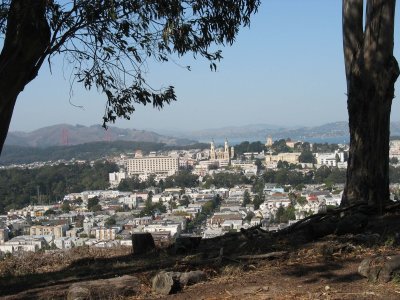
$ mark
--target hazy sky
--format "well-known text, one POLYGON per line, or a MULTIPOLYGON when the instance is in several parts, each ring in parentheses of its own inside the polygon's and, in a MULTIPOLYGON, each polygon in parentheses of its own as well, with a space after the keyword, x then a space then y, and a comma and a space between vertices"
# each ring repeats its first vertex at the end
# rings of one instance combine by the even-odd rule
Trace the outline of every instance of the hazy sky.
MULTIPOLYGON (((246 28, 242 29, 235 44, 231 47, 223 49, 224 60, 218 65, 217 72, 211 72, 207 61, 200 58, 194 62, 190 57, 176 62, 182 65, 191 65, 192 71, 188 71, 174 63, 150 64, 147 80, 155 87, 174 85, 179 99, 161 111, 149 107, 136 106, 136 112, 129 121, 121 120, 116 123, 117 127, 143 129, 180 129, 187 130, 262 123, 287 126, 306 125, 318 125, 329 122, 347 120, 345 76, 342 49, 341 24, 341 0, 262 0, 262 5, 258 13, 253 19, 250 29, 246 28)), ((101 124, 105 105, 105 97, 95 91, 87 92, 78 83, 73 88, 73 93, 70 99, 70 72, 67 66, 62 66, 62 60, 56 60, 50 75, 48 65, 44 66, 36 79, 28 85, 17 101, 10 129, 28 131, 50 125, 62 123, 90 125, 101 124)), ((392 120, 396 121, 400 120, 400 105, 395 98, 392 113, 392 120)), ((397 42, 394 55, 400 60, 399 46, 397 42)), ((400 34, 398 21, 396 27, 396 38, 400 34)))

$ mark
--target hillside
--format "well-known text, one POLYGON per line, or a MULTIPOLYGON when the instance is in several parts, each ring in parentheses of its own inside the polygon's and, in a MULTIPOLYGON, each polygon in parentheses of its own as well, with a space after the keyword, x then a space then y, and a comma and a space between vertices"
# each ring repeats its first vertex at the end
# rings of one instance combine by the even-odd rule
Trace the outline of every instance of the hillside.
POLYGON ((93 142, 110 141, 119 141, 161 143, 169 145, 185 145, 195 142, 189 139, 164 136, 150 131, 131 129, 123 129, 115 127, 109 127, 107 131, 99 125, 86 126, 78 125, 59 124, 42 128, 29 132, 9 132, 6 140, 5 145, 9 145, 31 147, 40 147, 42 148, 54 146, 76 145, 93 142))
MULTIPOLYGON (((241 126, 236 126, 198 130, 177 132, 169 131, 158 131, 173 136, 185 137, 205 142, 206 141, 210 141, 212 138, 219 142, 228 137, 228 140, 237 142, 246 140, 251 141, 265 141, 266 137, 270 135, 274 140, 290 138, 293 140, 300 140, 314 142, 329 142, 336 143, 348 142, 349 136, 348 122, 335 122, 314 126, 305 126, 289 127, 279 126, 268 124, 261 124, 241 126)), ((400 122, 391 122, 391 135, 396 136, 400 135, 400 122)))
POLYGON ((399 275, 393 274, 393 280, 373 282, 360 275, 357 270, 362 260, 373 255, 388 256, 399 255, 399 241, 393 239, 392 235, 399 230, 399 214, 389 216, 371 218, 370 224, 359 234, 333 234, 307 241, 303 232, 298 232, 287 235, 268 233, 255 229, 202 241, 197 249, 184 253, 176 254, 165 248, 154 252, 133 256, 130 248, 101 249, 89 248, 75 248, 67 252, 27 253, 19 256, 9 257, 0 261, 0 298, 5 299, 65 299, 68 293, 74 292, 76 296, 67 299, 78 299, 76 294, 81 293, 81 299, 89 299, 84 296, 90 286, 98 286, 100 291, 91 290, 94 294, 90 299, 262 299, 397 299, 400 292, 399 275), (206 276, 201 283, 186 286, 175 294, 164 296, 155 293, 152 289, 152 278, 161 271, 172 272, 186 272, 195 270, 203 272, 206 276), (108 280, 120 283, 111 289, 103 284, 108 280), (132 285, 122 284, 128 276, 132 285))
POLYGON ((204 149, 210 146, 209 145, 200 143, 185 145, 167 145, 163 143, 127 141, 120 141, 106 142, 96 142, 67 146, 35 147, 29 147, 10 145, 5 146, 0 157, 0 165, 4 165, 39 162, 63 160, 69 160, 73 159, 80 160, 96 160, 111 155, 116 155, 122 153, 132 153, 136 150, 141 150, 145 152, 162 150, 185 149, 204 149))

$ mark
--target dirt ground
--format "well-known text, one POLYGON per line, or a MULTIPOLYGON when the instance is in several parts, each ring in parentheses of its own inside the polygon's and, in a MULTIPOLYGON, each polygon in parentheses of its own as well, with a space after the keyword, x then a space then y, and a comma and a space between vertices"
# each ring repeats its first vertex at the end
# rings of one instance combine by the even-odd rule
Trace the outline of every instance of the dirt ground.
POLYGON ((188 287, 178 294, 166 297, 166 299, 280 299, 400 299, 400 285, 392 283, 382 284, 369 283, 366 279, 357 274, 358 261, 350 261, 345 263, 337 262, 324 263, 290 264, 286 263, 274 264, 267 264, 260 266, 254 271, 238 274, 234 274, 215 278, 207 282, 188 287))
POLYGON ((295 237, 291 236, 285 240, 272 240, 262 237, 251 237, 239 234, 219 240, 220 244, 216 245, 217 241, 211 241, 218 254, 223 243, 225 251, 220 261, 206 259, 206 263, 193 263, 194 255, 172 255, 162 252, 142 257, 133 257, 129 250, 107 250, 77 249, 63 254, 57 253, 40 254, 36 253, 0 261, 0 299, 66 299, 70 286, 75 283, 83 283, 95 280, 119 277, 123 275, 132 275, 138 279, 138 287, 135 294, 128 297, 104 297, 104 299, 237 299, 400 299, 400 274, 395 275, 394 280, 387 283, 374 283, 359 275, 357 271, 360 262, 365 258, 372 256, 400 255, 400 248, 397 234, 399 228, 394 226, 400 223, 400 218, 396 217, 393 224, 384 223, 385 227, 381 230, 385 235, 369 234, 337 236, 331 235, 315 241, 292 245, 289 240, 295 237), (154 294, 151 289, 151 280, 160 270, 186 272, 184 271, 203 270, 207 275, 207 281, 185 287, 176 294, 165 296, 154 294), (285 255, 277 258, 259 259, 249 258, 241 259, 239 254, 250 247, 258 252, 248 252, 247 255, 269 253, 271 247, 275 251, 288 251, 285 255), (253 238, 239 253, 241 241, 253 238), (273 243, 270 248, 267 244, 273 243))
POLYGON ((357 248, 349 253, 333 253, 329 256, 324 253, 327 243, 332 247, 332 242, 325 242, 311 243, 301 250, 290 254, 288 258, 270 261, 250 261, 246 266, 230 265, 223 268, 219 274, 207 281, 199 284, 187 287, 179 293, 165 297, 158 297, 154 295, 145 298, 151 299, 152 297, 170 299, 288 299, 400 299, 400 282, 394 281, 387 283, 376 283, 370 282, 365 278, 358 274, 357 270, 362 259, 371 255, 399 255, 399 249, 395 247, 382 247, 374 249, 357 248))
MULTIPOLYGON (((387 283, 373 283, 364 278, 357 273, 357 268, 363 257, 369 256, 372 252, 391 255, 399 253, 397 248, 385 248, 370 250, 360 249, 350 253, 335 254, 327 257, 320 253, 324 243, 312 244, 296 253, 291 253, 288 258, 284 258, 268 261, 248 261, 244 264, 230 264, 223 266, 206 266, 197 269, 206 271, 208 278, 205 282, 186 287, 175 295, 161 296, 151 292, 151 279, 158 270, 139 272, 125 272, 139 278, 141 285, 137 295, 125 299, 260 299, 400 299, 400 283, 394 281, 387 283)), ((70 284, 77 281, 66 276, 65 280, 51 282, 47 285, 27 287, 21 291, 10 295, 5 295, 0 299, 65 299, 70 284)), ((120 273, 115 268, 114 273, 120 273)))

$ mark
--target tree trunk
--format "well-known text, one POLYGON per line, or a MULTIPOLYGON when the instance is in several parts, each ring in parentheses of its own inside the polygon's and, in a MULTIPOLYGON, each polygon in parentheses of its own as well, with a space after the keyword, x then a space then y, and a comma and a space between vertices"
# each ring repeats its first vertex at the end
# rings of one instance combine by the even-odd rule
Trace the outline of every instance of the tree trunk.
POLYGON ((46 55, 46 50, 50 41, 50 29, 46 19, 46 0, 12 0, 8 14, 6 34, 2 51, 0 55, 0 153, 1 153, 8 131, 16 100, 19 94, 29 82, 37 76, 37 73, 46 55))
POLYGON ((153 237, 152 237, 151 233, 146 232, 143 232, 139 233, 134 233, 132 234, 132 238, 133 254, 138 255, 145 254, 149 252, 154 250, 156 248, 153 237))
POLYGON ((364 203, 375 207, 380 213, 385 202, 389 200, 389 154, 390 116, 392 101, 394 97, 394 85, 399 73, 399 68, 396 60, 393 55, 393 45, 395 0, 368 0, 365 27, 363 31, 363 0, 343 0, 343 35, 347 85, 350 138, 350 148, 347 172, 347 178, 342 200, 342 206, 364 203))

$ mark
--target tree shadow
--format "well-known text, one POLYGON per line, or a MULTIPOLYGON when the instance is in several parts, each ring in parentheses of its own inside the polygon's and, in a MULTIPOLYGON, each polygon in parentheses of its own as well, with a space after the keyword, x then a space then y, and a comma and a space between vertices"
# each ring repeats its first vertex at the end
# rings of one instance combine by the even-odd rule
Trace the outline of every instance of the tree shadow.
POLYGON ((76 260, 66 267, 58 271, 42 273, 19 275, 9 275, 1 278, 0 283, 0 297, 10 295, 14 295, 19 299, 38 299, 42 297, 37 295, 42 295, 43 289, 52 290, 51 299, 59 297, 65 298, 67 288, 72 284, 78 282, 91 280, 104 279, 125 275, 133 275, 140 272, 154 272, 162 268, 171 268, 176 262, 176 258, 162 256, 154 252, 153 255, 126 255, 109 258, 85 258, 76 260), (18 293, 23 293, 17 296, 18 293))
POLYGON ((353 270, 344 265, 352 261, 350 260, 345 263, 339 262, 334 262, 330 261, 326 262, 308 263, 310 264, 301 263, 291 266, 292 267, 281 274, 292 277, 304 278, 304 283, 316 283, 322 280, 333 283, 348 283, 358 281, 363 279, 363 277, 353 270))

